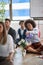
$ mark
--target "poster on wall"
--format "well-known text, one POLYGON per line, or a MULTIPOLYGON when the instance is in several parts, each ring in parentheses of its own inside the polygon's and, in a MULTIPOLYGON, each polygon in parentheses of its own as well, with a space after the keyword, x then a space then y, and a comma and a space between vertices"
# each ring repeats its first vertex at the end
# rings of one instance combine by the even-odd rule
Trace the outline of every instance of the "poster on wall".
POLYGON ((36 19, 36 17, 41 18, 43 18, 43 0, 31 0, 31 4, 30 2, 31 6, 31 10, 30 14, 31 12, 31 17, 35 17, 36 19))

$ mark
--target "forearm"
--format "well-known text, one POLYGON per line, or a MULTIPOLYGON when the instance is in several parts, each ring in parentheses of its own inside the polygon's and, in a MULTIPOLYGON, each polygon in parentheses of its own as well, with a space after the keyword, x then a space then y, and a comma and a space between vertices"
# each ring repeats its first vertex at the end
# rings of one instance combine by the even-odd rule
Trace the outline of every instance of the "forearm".
POLYGON ((29 33, 34 34, 38 34, 38 32, 36 31, 29 31, 27 32, 25 33, 27 34, 31 34, 29 33))
POLYGON ((38 32, 36 31, 28 31, 33 34, 38 34, 38 32))
POLYGON ((12 59, 13 59, 14 53, 13 52, 9 54, 9 58, 12 59))
POLYGON ((10 53, 8 57, 6 58, 8 61, 12 61, 14 54, 15 53, 10 53))

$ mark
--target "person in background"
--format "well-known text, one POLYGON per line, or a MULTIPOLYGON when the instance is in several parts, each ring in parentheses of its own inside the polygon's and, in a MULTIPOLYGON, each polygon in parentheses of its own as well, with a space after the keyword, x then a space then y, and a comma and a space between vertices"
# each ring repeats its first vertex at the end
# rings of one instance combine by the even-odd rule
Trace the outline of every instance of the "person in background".
POLYGON ((16 31, 12 28, 10 27, 11 21, 11 20, 6 18, 5 20, 5 24, 7 32, 7 33, 11 35, 14 41, 15 44, 16 41, 16 31))
POLYGON ((16 43, 17 43, 22 39, 24 39, 25 41, 26 35, 26 30, 24 25, 24 21, 22 19, 19 23, 20 27, 17 32, 17 34, 19 38, 16 39, 16 43))
POLYGON ((41 51, 43 51, 43 46, 41 44, 40 39, 39 39, 37 30, 35 29, 36 25, 34 21, 30 19, 28 20, 26 20, 25 24, 26 30, 27 28, 26 36, 26 40, 29 44, 30 42, 32 43, 28 46, 27 46, 26 50, 32 52, 41 54, 41 51))
POLYGON ((14 53, 13 42, 14 44, 13 39, 9 34, 6 34, 6 31, 4 23, 0 21, 0 65, 13 65, 12 61, 14 53))

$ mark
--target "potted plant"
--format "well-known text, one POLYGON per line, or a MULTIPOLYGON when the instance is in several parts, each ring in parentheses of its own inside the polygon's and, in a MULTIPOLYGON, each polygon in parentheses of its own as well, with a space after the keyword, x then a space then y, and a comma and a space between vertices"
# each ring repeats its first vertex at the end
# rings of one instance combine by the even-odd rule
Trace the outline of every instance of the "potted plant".
POLYGON ((24 39, 20 39, 22 40, 18 42, 19 47, 22 51, 23 56, 27 55, 26 54, 26 49, 25 49, 28 45, 28 44, 24 39))

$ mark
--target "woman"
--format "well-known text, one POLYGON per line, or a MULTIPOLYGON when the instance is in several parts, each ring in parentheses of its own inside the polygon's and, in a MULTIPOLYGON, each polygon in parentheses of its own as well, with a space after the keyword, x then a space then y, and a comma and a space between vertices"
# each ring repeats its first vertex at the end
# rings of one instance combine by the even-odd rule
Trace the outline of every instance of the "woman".
POLYGON ((31 44, 25 49, 28 51, 36 53, 40 53, 40 55, 42 50, 43 52, 43 47, 40 42, 40 40, 38 36, 38 33, 35 28, 36 26, 35 22, 34 21, 29 19, 30 20, 26 20, 25 25, 25 26, 27 30, 26 34, 27 38, 26 36, 26 42, 27 40, 29 44, 31 41, 31 44))
POLYGON ((3 22, 0 22, 0 65, 13 65, 12 62, 13 54, 14 54, 13 41, 12 37, 10 35, 6 34, 6 31, 5 26, 3 22))

